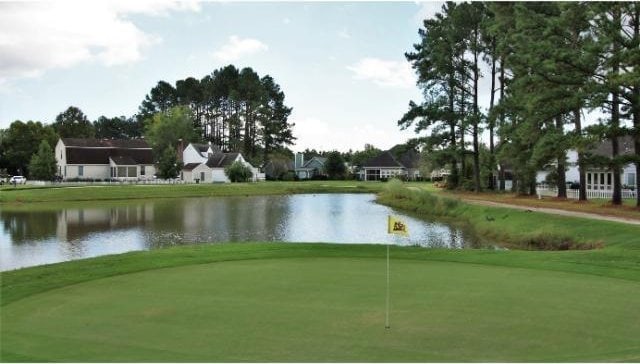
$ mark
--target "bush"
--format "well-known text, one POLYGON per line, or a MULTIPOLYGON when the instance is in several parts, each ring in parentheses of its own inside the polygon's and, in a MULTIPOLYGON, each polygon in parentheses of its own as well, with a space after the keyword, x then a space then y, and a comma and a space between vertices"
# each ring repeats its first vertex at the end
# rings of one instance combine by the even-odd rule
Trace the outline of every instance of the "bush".
POLYGON ((224 172, 231 182, 246 182, 251 179, 253 175, 251 169, 247 166, 241 162, 236 161, 225 168, 224 172))

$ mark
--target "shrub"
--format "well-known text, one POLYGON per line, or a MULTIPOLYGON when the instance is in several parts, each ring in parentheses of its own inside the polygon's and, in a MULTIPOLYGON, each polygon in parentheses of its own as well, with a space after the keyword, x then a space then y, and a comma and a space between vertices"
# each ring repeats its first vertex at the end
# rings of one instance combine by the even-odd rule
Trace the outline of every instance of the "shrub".
POLYGON ((226 167, 224 171, 226 176, 228 177, 231 182, 245 182, 249 180, 253 175, 251 169, 247 166, 241 162, 235 161, 230 165, 226 167))

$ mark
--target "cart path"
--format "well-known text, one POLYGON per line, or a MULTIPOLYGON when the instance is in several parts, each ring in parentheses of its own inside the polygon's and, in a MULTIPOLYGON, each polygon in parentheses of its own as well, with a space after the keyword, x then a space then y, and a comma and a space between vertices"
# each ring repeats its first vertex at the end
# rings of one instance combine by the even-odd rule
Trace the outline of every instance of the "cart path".
MULTIPOLYGON (((606 221, 616 222, 634 225, 640 225, 640 220, 631 218, 609 216, 600 214, 580 212, 560 209, 529 206, 504 203, 475 199, 464 198, 459 196, 455 197, 466 203, 483 206, 508 208, 520 210, 531 211, 564 216, 592 219, 606 221)), ((408 189, 419 190, 419 188, 413 186, 408 189)))
POLYGON ((566 216, 592 219, 616 222, 636 225, 640 225, 640 220, 629 218, 608 216, 599 214, 573 211, 551 208, 536 207, 511 204, 482 200, 461 198, 461 200, 467 203, 477 205, 495 207, 501 207, 521 210, 525 210, 545 213, 566 216))

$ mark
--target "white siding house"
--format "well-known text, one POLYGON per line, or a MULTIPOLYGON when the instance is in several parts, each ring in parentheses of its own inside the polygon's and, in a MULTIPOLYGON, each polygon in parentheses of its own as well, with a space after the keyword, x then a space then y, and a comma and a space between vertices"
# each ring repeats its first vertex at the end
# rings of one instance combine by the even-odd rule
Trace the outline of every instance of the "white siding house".
POLYGON ((151 147, 142 139, 130 140, 106 140, 71 138, 61 138, 56 145, 55 154, 57 165, 57 173, 65 180, 73 179, 82 180, 105 180, 109 179, 122 180, 140 180, 151 179, 156 172, 151 147))
MULTIPOLYGON (((608 167, 588 166, 585 170, 587 190, 591 190, 604 191, 613 190, 613 173, 608 167)), ((579 182, 579 168, 577 164, 578 155, 574 149, 567 152, 567 163, 566 180, 568 183, 575 182, 579 182)), ((636 180, 637 172, 634 164, 630 163, 623 167, 621 174, 622 185, 632 188, 636 186, 636 180)), ((612 154, 611 140, 605 140, 595 147, 589 153, 593 155, 610 158, 612 154)), ((633 145, 633 139, 629 136, 619 138, 619 153, 622 155, 629 154, 633 154, 634 150, 633 145)), ((539 183, 544 182, 549 171, 539 171, 535 180, 539 183)))
POLYGON ((185 182, 196 183, 226 183, 231 182, 224 173, 224 169, 236 161, 239 161, 251 169, 252 173, 252 181, 264 180, 264 174, 247 162, 240 153, 224 153, 212 145, 198 144, 190 143, 183 151, 182 157, 184 164, 182 172, 182 178, 185 182))

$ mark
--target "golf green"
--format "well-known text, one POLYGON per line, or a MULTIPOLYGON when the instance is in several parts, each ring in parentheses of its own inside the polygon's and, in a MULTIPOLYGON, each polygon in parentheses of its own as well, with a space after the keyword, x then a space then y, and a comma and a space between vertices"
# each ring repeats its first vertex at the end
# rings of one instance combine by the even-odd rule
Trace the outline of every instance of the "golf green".
POLYGON ((241 260, 151 270, 89 281, 32 295, 3 306, 1 314, 1 357, 2 361, 135 362, 243 361, 314 362, 390 361, 394 362, 441 361, 640 361, 640 282, 582 274, 460 263, 395 259, 391 261, 391 329, 385 329, 385 259, 376 258, 327 257, 241 260))

